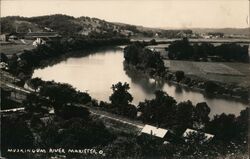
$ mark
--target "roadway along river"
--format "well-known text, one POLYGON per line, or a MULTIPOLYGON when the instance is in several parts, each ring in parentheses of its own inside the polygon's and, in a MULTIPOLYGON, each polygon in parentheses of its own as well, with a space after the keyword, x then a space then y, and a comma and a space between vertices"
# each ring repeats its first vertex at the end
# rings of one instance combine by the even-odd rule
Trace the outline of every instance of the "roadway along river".
POLYGON ((52 80, 59 82, 68 83, 79 90, 83 91, 87 91, 92 97, 98 100, 109 101, 109 97, 112 93, 111 86, 116 83, 120 81, 129 83, 130 87, 129 91, 132 95, 134 97, 133 104, 137 105, 140 101, 144 101, 146 97, 146 99, 150 99, 154 97, 154 90, 161 89, 165 91, 171 96, 172 96, 179 102, 189 100, 194 104, 205 101, 211 109, 210 117, 216 114, 226 113, 226 114, 230 113, 238 115, 242 109, 246 108, 247 105, 239 102, 229 100, 221 99, 209 99, 205 97, 201 93, 179 88, 173 85, 161 82, 157 82, 142 75, 137 72, 129 71, 124 71, 123 58, 123 49, 109 49, 107 50, 98 51, 93 54, 83 57, 73 57, 52 66, 47 67, 42 69, 37 69, 34 71, 33 78, 38 77, 42 79, 47 81, 52 80))

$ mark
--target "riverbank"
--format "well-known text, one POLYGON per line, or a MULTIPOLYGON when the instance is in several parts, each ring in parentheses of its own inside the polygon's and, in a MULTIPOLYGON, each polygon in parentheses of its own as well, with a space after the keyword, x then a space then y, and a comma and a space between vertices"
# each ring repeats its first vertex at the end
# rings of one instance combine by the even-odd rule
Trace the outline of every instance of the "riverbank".
MULTIPOLYGON (((175 78, 174 80, 174 77, 169 79, 167 77, 170 73, 173 77, 175 72, 168 72, 167 75, 163 76, 154 74, 153 76, 151 72, 153 70, 149 69, 143 70, 137 68, 136 66, 124 62, 125 67, 124 68, 128 70, 131 70, 138 73, 143 74, 149 79, 153 79, 156 81, 165 82, 168 84, 177 86, 187 90, 187 91, 191 91, 198 92, 209 98, 213 99, 214 98, 218 99, 222 99, 234 101, 240 102, 245 104, 249 104, 250 98, 249 100, 243 99, 239 96, 232 96, 224 94, 218 94, 220 93, 210 95, 206 93, 205 89, 203 88, 198 87, 198 84, 192 85, 194 86, 188 86, 190 85, 181 82, 177 82, 175 78)), ((204 82, 206 81, 196 77, 191 77, 194 79, 192 79, 193 81, 197 80, 197 83, 204 82)), ((191 78, 190 76, 189 78, 191 78)))
MULTIPOLYGON (((159 77, 172 83, 191 88, 198 91, 205 92, 205 95, 219 97, 233 98, 237 100, 241 100, 249 103, 249 92, 248 88, 240 86, 234 83, 230 83, 220 82, 214 80, 210 80, 196 76, 188 76, 185 72, 181 70, 177 70, 171 71, 166 65, 166 61, 163 60, 162 57, 159 57, 159 53, 153 50, 147 48, 141 43, 135 43, 128 46, 124 49, 124 56, 125 62, 131 65, 135 65, 135 69, 140 70, 148 74, 151 78, 155 78, 159 77)), ((201 72, 201 66, 203 69, 202 73, 206 72, 210 73, 211 72, 213 73, 216 68, 211 66, 209 68, 205 68, 205 66, 201 64, 195 64, 198 65, 196 69, 201 72)), ((225 66, 223 68, 220 64, 221 69, 216 72, 220 73, 224 70, 242 75, 244 75, 230 68, 225 66)), ((190 70, 191 70, 195 67, 193 65, 190 70)))

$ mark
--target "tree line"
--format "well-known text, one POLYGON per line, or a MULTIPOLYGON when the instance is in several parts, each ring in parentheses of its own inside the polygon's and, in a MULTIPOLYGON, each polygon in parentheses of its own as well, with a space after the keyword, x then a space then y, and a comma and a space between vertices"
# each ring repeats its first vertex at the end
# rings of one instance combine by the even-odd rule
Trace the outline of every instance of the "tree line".
POLYGON ((169 47, 165 49, 168 51, 168 55, 169 59, 178 60, 187 60, 204 61, 208 61, 209 59, 213 61, 217 61, 238 62, 249 62, 248 45, 241 46, 238 44, 233 43, 223 44, 216 46, 213 45, 209 43, 193 44, 191 44, 187 38, 182 39, 184 40, 180 40, 174 41, 171 45, 170 43, 169 47))

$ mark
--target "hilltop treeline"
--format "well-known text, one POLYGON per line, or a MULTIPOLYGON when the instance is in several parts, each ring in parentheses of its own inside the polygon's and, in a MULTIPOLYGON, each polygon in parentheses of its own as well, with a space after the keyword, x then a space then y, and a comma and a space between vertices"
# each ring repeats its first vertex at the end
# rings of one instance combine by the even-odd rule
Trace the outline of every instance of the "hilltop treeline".
MULTIPOLYGON (((54 15, 50 15, 34 17, 29 17, 31 18, 25 17, 13 16, 1 18, 1 27, 2 25, 1 32, 4 33, 15 33, 16 31, 24 33, 26 33, 30 30, 34 32, 38 31, 41 32, 46 31, 44 32, 52 31, 60 33, 62 36, 73 35, 85 35, 96 36, 96 34, 100 34, 105 35, 110 37, 119 36, 124 36, 113 29, 120 26, 95 18, 85 17, 74 18, 76 17, 65 15, 60 14, 56 14, 54 15)), ((132 27, 121 27, 120 29, 126 28, 130 29, 132 27)))
POLYGON ((228 61, 245 62, 249 62, 248 45, 242 46, 238 44, 231 43, 227 44, 223 44, 216 46, 213 45, 208 43, 195 44, 191 45, 186 37, 182 40, 175 41, 171 44, 170 44, 168 48, 165 49, 168 51, 168 56, 170 59, 179 60, 194 60, 198 61, 199 60, 206 61, 209 59, 213 61, 228 61))

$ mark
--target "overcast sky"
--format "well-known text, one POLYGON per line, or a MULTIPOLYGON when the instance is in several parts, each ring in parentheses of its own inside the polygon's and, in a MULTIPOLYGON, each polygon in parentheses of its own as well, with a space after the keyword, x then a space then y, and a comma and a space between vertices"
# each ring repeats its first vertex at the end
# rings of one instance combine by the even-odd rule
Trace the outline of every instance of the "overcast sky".
POLYGON ((84 0, 1 0, 1 16, 19 15, 28 17, 52 14, 64 14, 71 15, 76 17, 83 16, 95 17, 114 22, 121 22, 130 24, 141 25, 149 27, 160 27, 164 28, 168 27, 173 28, 188 28, 193 27, 214 28, 237 27, 248 27, 249 11, 249 0, 135 0, 84 0))

